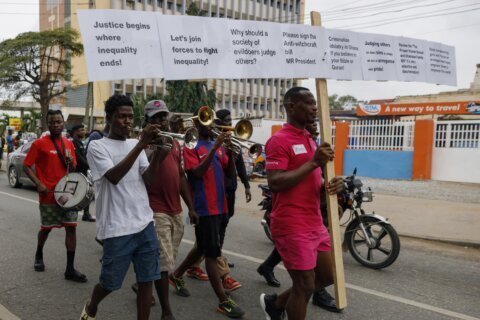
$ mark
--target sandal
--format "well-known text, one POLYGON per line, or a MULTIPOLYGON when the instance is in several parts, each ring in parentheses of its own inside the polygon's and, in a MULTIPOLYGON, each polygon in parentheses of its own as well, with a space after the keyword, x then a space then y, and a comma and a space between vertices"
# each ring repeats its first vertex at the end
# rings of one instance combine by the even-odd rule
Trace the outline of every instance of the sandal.
POLYGON ((71 273, 67 273, 66 271, 64 275, 66 280, 70 280, 76 282, 84 283, 87 282, 87 278, 86 275, 83 274, 76 270, 75 270, 71 273))
POLYGON ((86 311, 86 303, 83 309, 82 313, 80 317, 80 320, 96 320, 96 317, 89 316, 87 312, 86 311))

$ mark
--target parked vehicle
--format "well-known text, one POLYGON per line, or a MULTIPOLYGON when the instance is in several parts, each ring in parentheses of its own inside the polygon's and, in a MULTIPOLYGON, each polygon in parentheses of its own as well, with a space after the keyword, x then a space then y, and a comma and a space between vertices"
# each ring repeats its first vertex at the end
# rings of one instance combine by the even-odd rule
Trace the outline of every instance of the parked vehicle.
MULTIPOLYGON (((372 269, 378 269, 385 268, 393 264, 398 257, 400 252, 400 240, 396 231, 387 219, 372 212, 367 214, 362 208, 362 203, 373 201, 373 193, 369 187, 367 192, 362 190, 363 184, 360 179, 356 179, 356 168, 351 176, 344 178, 345 184, 345 197, 346 201, 344 215, 348 212, 350 215, 346 222, 341 225, 345 227, 344 240, 342 246, 345 252, 348 250, 354 259, 361 264, 372 269)), ((262 191, 263 200, 258 204, 265 212, 261 224, 267 237, 272 240, 270 229, 270 215, 272 207, 272 196, 270 188, 266 185, 261 184, 259 187, 262 191)))
POLYGON ((33 141, 24 144, 14 151, 8 154, 7 161, 7 172, 9 184, 11 187, 16 188, 21 187, 25 183, 32 184, 31 180, 27 176, 23 169, 23 162, 33 142, 33 141))
POLYGON ((349 219, 342 225, 346 225, 343 246, 344 250, 347 248, 355 260, 365 266, 375 269, 385 268, 391 265, 398 258, 400 251, 400 240, 396 231, 387 219, 375 213, 366 213, 362 208, 362 203, 373 201, 373 193, 369 187, 367 192, 362 191, 363 184, 360 179, 356 179, 356 167, 353 174, 345 179, 347 198, 347 210, 350 214, 349 219))

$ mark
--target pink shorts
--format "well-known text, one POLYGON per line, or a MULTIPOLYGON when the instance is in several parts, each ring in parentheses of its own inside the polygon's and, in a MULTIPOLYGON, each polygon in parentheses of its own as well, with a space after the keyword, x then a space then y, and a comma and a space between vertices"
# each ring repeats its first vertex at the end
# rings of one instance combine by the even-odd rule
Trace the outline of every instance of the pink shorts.
POLYGON ((289 270, 313 270, 317 264, 317 252, 327 252, 331 250, 330 241, 330 236, 326 227, 322 225, 321 229, 309 232, 284 235, 274 237, 275 245, 283 261, 285 267, 289 270))

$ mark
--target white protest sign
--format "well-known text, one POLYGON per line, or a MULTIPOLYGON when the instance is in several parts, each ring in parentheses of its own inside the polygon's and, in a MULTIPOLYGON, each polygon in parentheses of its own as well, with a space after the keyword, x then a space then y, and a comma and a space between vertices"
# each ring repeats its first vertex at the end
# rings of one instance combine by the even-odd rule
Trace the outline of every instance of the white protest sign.
POLYGON ((186 16, 164 15, 157 12, 122 10, 78 10, 78 16, 90 81, 148 78, 164 78, 169 80, 206 79, 280 78, 304 78, 309 77, 345 80, 380 80, 425 81, 438 84, 456 85, 455 48, 444 44, 406 38, 379 35, 293 24, 284 24, 261 21, 250 21, 186 16))
POLYGON ((328 51, 327 54, 330 64, 330 79, 349 80, 363 80, 361 63, 359 34, 351 31, 331 29, 326 29, 328 51))
POLYGON ((384 35, 364 33, 359 33, 359 38, 361 43, 360 50, 362 68, 363 80, 393 80, 397 79, 397 72, 396 67, 398 62, 397 55, 397 44, 396 37, 384 35))
POLYGON ((141 78, 163 78, 160 45, 157 30, 155 13, 120 10, 79 10, 77 14, 84 45, 85 56, 87 61, 88 77, 89 81, 130 79, 141 78))
POLYGON ((310 77, 315 78, 329 78, 330 65, 327 56, 327 52, 326 33, 324 28, 307 26, 303 25, 281 24, 282 36, 282 50, 284 54, 286 66, 281 68, 284 72, 281 77, 300 78, 310 77))
POLYGON ((225 19, 212 19, 204 17, 162 15, 158 15, 157 18, 158 29, 161 45, 166 80, 198 79, 215 78, 224 78, 228 71, 224 67, 230 64, 230 51, 229 38, 227 32, 227 23, 225 19))
POLYGON ((426 42, 426 52, 428 56, 427 69, 427 81, 431 83, 456 86, 457 81, 456 76, 455 53, 455 49, 454 47, 434 42, 426 42))
POLYGON ((224 78, 272 78, 281 77, 284 73, 281 67, 285 62, 281 44, 281 29, 277 23, 239 20, 234 20, 228 19, 229 42, 231 45, 231 61, 225 69, 228 75, 224 78))

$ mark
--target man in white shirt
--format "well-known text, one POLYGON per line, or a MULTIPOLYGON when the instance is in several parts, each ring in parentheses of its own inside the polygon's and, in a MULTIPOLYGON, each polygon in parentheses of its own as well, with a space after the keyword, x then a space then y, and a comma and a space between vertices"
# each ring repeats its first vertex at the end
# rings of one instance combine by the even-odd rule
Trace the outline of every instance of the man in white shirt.
POLYGON ((140 140, 128 139, 133 123, 133 101, 125 95, 114 95, 108 99, 105 105, 106 119, 110 126, 109 136, 90 142, 87 158, 95 186, 97 225, 97 238, 103 242, 102 268, 99 283, 95 286, 90 300, 83 309, 80 320, 95 320, 98 304, 112 291, 120 289, 131 261, 134 265, 138 285, 137 308, 137 319, 149 319, 152 294, 152 282, 160 278, 160 266, 158 250, 158 242, 153 223, 153 213, 150 207, 145 184, 150 184, 158 167, 158 151, 154 154, 150 166, 144 150, 160 132, 159 125, 146 125, 140 140))

